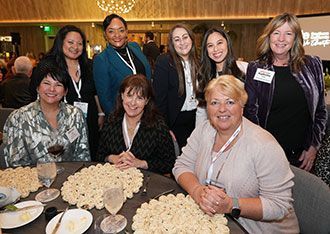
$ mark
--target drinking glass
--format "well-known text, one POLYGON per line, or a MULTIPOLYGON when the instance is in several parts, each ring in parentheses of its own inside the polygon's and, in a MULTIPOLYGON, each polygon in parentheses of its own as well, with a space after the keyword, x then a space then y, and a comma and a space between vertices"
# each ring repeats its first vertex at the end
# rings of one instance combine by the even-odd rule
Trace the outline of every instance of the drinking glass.
POLYGON ((126 227, 127 223, 127 221, 125 217, 121 215, 117 215, 117 213, 121 208, 123 204, 124 200, 124 196, 122 184, 118 182, 119 183, 112 184, 108 186, 104 189, 103 198, 104 205, 107 210, 111 215, 108 216, 103 219, 100 224, 100 229, 101 229, 103 233, 117 233, 121 231, 126 227))
POLYGON ((48 157, 43 157, 37 161, 37 168, 38 178, 39 180, 43 185, 47 187, 47 189, 37 194, 35 198, 38 201, 43 203, 51 201, 55 199, 60 195, 60 191, 58 189, 54 189, 54 188, 50 189, 51 184, 53 183, 55 179, 57 174, 57 170, 55 162, 52 158, 48 157))
MULTIPOLYGON (((62 160, 61 157, 64 153, 65 149, 64 148, 64 143, 61 139, 58 133, 58 131, 55 131, 51 133, 51 137, 52 141, 48 144, 47 150, 50 156, 54 158, 57 162, 62 160)), ((57 165, 57 174, 59 174, 63 172, 65 167, 57 165)))

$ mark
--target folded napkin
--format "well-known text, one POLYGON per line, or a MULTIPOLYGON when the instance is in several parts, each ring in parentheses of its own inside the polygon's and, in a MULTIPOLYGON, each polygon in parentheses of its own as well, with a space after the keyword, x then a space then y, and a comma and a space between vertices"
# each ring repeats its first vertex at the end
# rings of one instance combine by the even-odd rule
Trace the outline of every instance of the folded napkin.
POLYGON ((14 188, 0 187, 0 207, 3 207, 7 205, 15 202, 19 199, 21 194, 14 188))

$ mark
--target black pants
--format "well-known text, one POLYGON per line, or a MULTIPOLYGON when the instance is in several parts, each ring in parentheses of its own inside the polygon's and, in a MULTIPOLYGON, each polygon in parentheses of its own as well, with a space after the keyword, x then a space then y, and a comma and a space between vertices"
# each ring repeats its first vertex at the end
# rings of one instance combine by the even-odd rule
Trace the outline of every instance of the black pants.
POLYGON ((181 152, 182 147, 186 145, 187 141, 187 139, 191 134, 195 127, 196 111, 197 110, 194 110, 190 111, 181 111, 178 116, 175 123, 174 124, 171 129, 175 135, 181 152))

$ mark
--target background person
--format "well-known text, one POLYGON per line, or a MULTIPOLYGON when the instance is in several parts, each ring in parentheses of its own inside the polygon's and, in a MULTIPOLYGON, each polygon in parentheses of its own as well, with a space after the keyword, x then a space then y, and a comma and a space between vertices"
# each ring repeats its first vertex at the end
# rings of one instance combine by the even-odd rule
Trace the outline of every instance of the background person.
POLYGON ((12 68, 14 74, 12 78, 4 80, 1 84, 1 91, 3 98, 2 106, 8 108, 13 108, 17 109, 25 105, 29 104, 32 100, 31 95, 29 89, 30 81, 30 77, 32 73, 33 66, 29 58, 25 56, 21 56, 16 59, 12 68))
POLYGON ((245 116, 252 121, 269 131, 277 140, 283 148, 290 163, 303 169, 309 171, 313 166, 317 151, 319 149, 326 126, 327 116, 326 107, 324 97, 324 85, 322 69, 322 63, 318 57, 305 55, 303 45, 303 40, 300 26, 297 19, 293 14, 285 13, 275 17, 271 21, 265 28, 262 34, 257 41, 257 50, 258 60, 249 63, 247 71, 245 87, 249 97, 245 110, 245 116))
POLYGON ((160 54, 160 51, 158 47, 154 41, 154 36, 153 32, 149 31, 148 30, 145 34, 145 42, 143 45, 143 52, 147 58, 151 67, 154 68, 155 62, 157 58, 160 54))
POLYGON ((63 76, 61 71, 55 67, 44 67, 36 78, 37 90, 40 98, 34 102, 19 109, 11 113, 6 122, 4 128, 3 141, 5 146, 4 151, 5 158, 8 165, 13 167, 18 166, 24 166, 36 163, 39 158, 48 154, 48 146, 55 141, 61 142, 64 147, 64 151, 61 157, 61 161, 90 161, 90 156, 87 135, 87 129, 85 120, 83 114, 80 109, 61 101, 67 92, 70 81, 63 76))
POLYGON ((223 29, 219 28, 210 28, 205 34, 202 42, 201 65, 199 72, 198 81, 198 99, 199 103, 196 114, 196 125, 207 119, 205 107, 204 90, 210 80, 217 77, 221 75, 229 74, 234 76, 241 80, 245 80, 245 75, 248 63, 247 62, 237 61, 234 56, 232 42, 229 36, 223 29))
POLYGON ((158 57, 155 68, 153 84, 155 95, 156 104, 160 112, 165 118, 166 122, 178 144, 180 149, 186 144, 187 139, 195 127, 195 118, 197 105, 196 92, 197 73, 199 68, 199 64, 197 56, 193 33, 188 27, 182 24, 177 24, 169 31, 169 54, 164 54, 158 57))
POLYGON ((292 180, 294 176, 290 169, 289 164, 282 149, 273 136, 263 129, 243 117, 243 108, 247 99, 247 94, 244 89, 244 84, 236 78, 230 75, 224 75, 210 81, 205 92, 209 121, 205 121, 195 128, 188 141, 187 146, 183 148, 183 152, 177 159, 173 171, 176 180, 191 196, 205 213, 212 216, 216 213, 231 213, 249 233, 299 233, 298 221, 293 209, 292 188, 294 184, 292 180))
POLYGON ((149 170, 161 174, 170 173, 173 167, 176 156, 175 156, 173 143, 167 127, 162 117, 158 115, 155 109, 152 87, 149 81, 142 75, 131 75, 124 79, 121 85, 117 99, 117 103, 115 111, 109 117, 102 131, 99 153, 100 161, 108 161, 114 163, 118 168, 125 169, 131 167, 135 167, 149 170))
POLYGON ((104 121, 104 114, 98 99, 93 78, 92 63, 87 57, 86 46, 86 38, 83 32, 75 26, 71 25, 66 25, 59 30, 55 38, 53 46, 47 53, 45 57, 40 61, 35 71, 31 80, 30 91, 35 99, 37 98, 36 85, 36 81, 35 76, 40 76, 41 70, 46 66, 56 66, 61 70, 68 81, 68 90, 65 101, 70 104, 78 107, 82 110, 87 121, 89 143, 92 160, 95 161, 98 147, 99 135, 99 130, 102 126, 104 121))
POLYGON ((139 45, 134 42, 128 42, 128 34, 127 23, 122 17, 115 14, 111 14, 106 17, 103 22, 104 35, 108 43, 107 48, 94 58, 93 69, 95 83, 102 107, 107 115, 114 110, 116 97, 121 83, 126 76, 133 74, 143 74, 149 79, 151 79, 151 69, 147 59, 142 52, 139 45))

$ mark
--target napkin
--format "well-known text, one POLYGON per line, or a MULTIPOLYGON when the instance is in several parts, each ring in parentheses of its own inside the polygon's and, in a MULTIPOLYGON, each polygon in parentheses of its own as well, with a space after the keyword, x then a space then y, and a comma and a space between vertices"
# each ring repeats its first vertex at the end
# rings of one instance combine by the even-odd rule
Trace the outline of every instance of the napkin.
POLYGON ((19 199, 21 194, 14 188, 0 187, 0 207, 3 207, 7 205, 15 202, 19 199))

